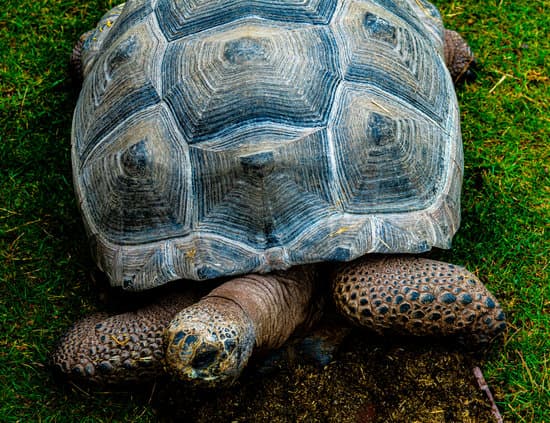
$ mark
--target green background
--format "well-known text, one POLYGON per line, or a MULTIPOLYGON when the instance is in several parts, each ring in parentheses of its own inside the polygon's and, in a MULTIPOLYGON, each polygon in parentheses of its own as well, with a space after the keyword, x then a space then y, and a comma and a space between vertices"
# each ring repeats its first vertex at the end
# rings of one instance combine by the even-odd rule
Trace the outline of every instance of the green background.
MULTIPOLYGON (((48 353, 65 328, 78 317, 102 307, 87 275, 92 266, 73 196, 70 163, 70 126, 76 95, 68 75, 68 56, 79 35, 94 26, 101 15, 116 3, 105 1, 3 0, 0 15, 0 421, 153 421, 161 418, 158 409, 168 406, 158 398, 162 389, 155 384, 129 394, 120 389, 92 390, 55 381, 46 365, 48 353)), ((459 30, 471 44, 481 66, 477 80, 459 89, 465 156, 465 177, 462 210, 464 219, 451 251, 436 255, 474 270, 501 301, 510 321, 504 340, 483 358, 438 346, 441 366, 455 357, 457 373, 472 364, 480 365, 507 421, 550 422, 550 282, 548 277, 550 204, 549 103, 549 3, 544 1, 473 1, 437 2, 448 27, 459 30)), ((377 372, 377 368, 353 367, 363 345, 359 342, 345 350, 337 371, 297 365, 279 375, 241 383, 228 393, 214 394, 184 391, 177 401, 190 404, 187 416, 198 421, 213 411, 212 421, 335 421, 339 411, 354 421, 385 421, 390 411, 371 412, 370 405, 363 405, 360 413, 346 415, 346 405, 337 401, 346 394, 337 392, 327 407, 308 380, 320 377, 335 390, 346 374, 377 372), (290 389, 288 382, 303 389, 307 403, 286 402, 276 389, 290 389), (267 401, 247 403, 247 395, 264 393, 267 401)), ((437 414, 464 401, 468 391, 457 384, 453 390, 444 393, 435 406, 416 417, 396 414, 393 421, 482 421, 490 417, 482 394, 478 395, 483 417, 475 417, 475 403, 464 413, 437 414)), ((424 347, 404 344, 419 369, 429 357, 424 347)), ((396 392, 388 406, 397 410, 410 397, 394 386, 385 387, 396 392)), ((389 352, 381 359, 388 361, 399 342, 387 346, 380 338, 372 342, 389 352)), ((370 385, 361 386, 362 394, 376 399, 376 376, 370 385)), ((427 386, 440 383, 434 368, 427 364, 427 386)), ((466 368, 464 382, 473 390, 476 385, 466 368)), ((377 347, 365 353, 376 359, 377 347)))

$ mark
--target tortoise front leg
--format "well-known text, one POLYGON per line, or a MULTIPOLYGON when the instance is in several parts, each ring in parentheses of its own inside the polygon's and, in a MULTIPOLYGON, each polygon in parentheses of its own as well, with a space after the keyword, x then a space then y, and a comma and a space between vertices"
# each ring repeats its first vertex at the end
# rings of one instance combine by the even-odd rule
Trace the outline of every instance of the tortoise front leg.
POLYGON ((56 371, 67 378, 79 381, 103 384, 151 380, 163 374, 165 352, 164 333, 170 321, 177 312, 199 300, 201 294, 190 290, 185 292, 174 292, 139 310, 111 316, 104 313, 96 313, 77 322, 64 334, 50 358, 50 362, 56 371))
POLYGON ((300 325, 308 327, 320 317, 320 311, 311 302, 314 284, 314 271, 304 268, 269 275, 249 275, 231 280, 219 286, 202 298, 198 291, 173 292, 161 298, 154 303, 136 311, 110 316, 103 313, 97 313, 78 322, 62 337, 51 357, 51 364, 63 375, 76 380, 106 384, 149 380, 166 373, 166 369, 178 378, 208 385, 231 383, 241 374, 254 348, 270 349, 279 348, 300 325))
POLYGON ((338 309, 352 321, 380 333, 391 332, 414 335, 443 335, 460 334, 471 341, 483 343, 489 341, 498 335, 505 327, 505 316, 496 300, 475 275, 461 267, 428 259, 402 256, 392 257, 367 257, 348 264, 341 269, 334 279, 333 294, 338 309))

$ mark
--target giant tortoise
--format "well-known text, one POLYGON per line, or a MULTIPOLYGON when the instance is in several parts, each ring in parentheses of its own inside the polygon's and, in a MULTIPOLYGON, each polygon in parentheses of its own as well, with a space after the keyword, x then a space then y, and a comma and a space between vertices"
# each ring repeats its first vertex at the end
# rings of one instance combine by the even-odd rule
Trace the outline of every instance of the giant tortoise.
POLYGON ((475 276, 461 267, 411 255, 449 246, 459 224, 463 159, 458 107, 452 80, 462 79, 474 58, 460 35, 444 29, 439 11, 425 0, 131 0, 106 14, 95 30, 83 35, 71 58, 83 81, 72 126, 72 162, 76 195, 95 261, 114 286, 129 291, 146 291, 175 280, 180 287, 140 310, 113 316, 99 314, 83 319, 64 336, 53 356, 53 363, 66 375, 104 382, 141 379, 167 371, 183 379, 215 384, 236 380, 254 350, 279 348, 298 327, 307 328, 319 317, 318 291, 328 277, 337 309, 355 323, 375 331, 425 335, 457 335, 475 342, 490 341, 506 326, 499 304, 475 276), (212 278, 220 284, 202 298, 188 287, 212 278))

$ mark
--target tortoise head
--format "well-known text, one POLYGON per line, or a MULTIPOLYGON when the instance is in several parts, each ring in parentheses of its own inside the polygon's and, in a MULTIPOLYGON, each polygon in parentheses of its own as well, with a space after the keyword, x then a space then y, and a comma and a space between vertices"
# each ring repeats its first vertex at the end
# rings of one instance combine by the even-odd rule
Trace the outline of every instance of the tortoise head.
POLYGON ((207 297, 199 302, 183 310, 174 317, 171 322, 165 336, 167 370, 179 379, 191 381, 197 385, 211 386, 234 382, 238 377, 246 365, 251 354, 255 343, 255 332, 253 323, 243 310, 235 302, 219 297, 207 297))

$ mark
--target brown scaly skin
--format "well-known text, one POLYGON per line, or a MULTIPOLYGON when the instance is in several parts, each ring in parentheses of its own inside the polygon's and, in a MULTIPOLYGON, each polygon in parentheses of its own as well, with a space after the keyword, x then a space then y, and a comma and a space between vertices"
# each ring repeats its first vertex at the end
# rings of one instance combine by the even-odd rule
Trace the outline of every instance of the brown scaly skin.
POLYGON ((80 86, 83 81, 83 77, 82 60, 81 62, 82 55, 82 51, 85 41, 88 37, 92 35, 93 31, 88 31, 80 36, 79 40, 74 47, 71 55, 69 64, 72 77, 76 85, 80 86))
POLYGON ((475 58, 470 48, 462 36, 455 31, 444 29, 444 59, 447 67, 455 84, 474 77, 472 70, 476 63, 475 58))
POLYGON ((333 296, 339 311, 353 322, 382 334, 389 332, 412 335, 461 335, 468 341, 476 343, 485 343, 498 335, 505 327, 505 316, 496 300, 474 274, 459 266, 433 260, 408 256, 386 257, 368 256, 343 267, 333 280, 333 296))
POLYGON ((313 267, 300 267, 291 271, 264 275, 249 275, 231 280, 217 287, 199 301, 200 296, 195 293, 173 293, 138 311, 108 317, 105 313, 97 313, 78 322, 63 336, 51 357, 51 362, 58 372, 76 380, 106 384, 148 380, 168 372, 175 374, 179 379, 192 380, 195 384, 210 385, 233 382, 241 373, 254 350, 279 348, 297 328, 307 329, 320 318, 319 304, 313 300, 314 275, 313 267))
POLYGON ((172 293, 160 299, 155 303, 136 311, 108 317, 107 313, 96 313, 74 324, 60 340, 57 347, 50 358, 51 363, 59 373, 76 380, 95 382, 101 384, 149 380, 163 373, 165 349, 163 341, 165 329, 176 312, 194 303, 200 298, 198 294, 191 292, 172 293))
MULTIPOLYGON (((89 317, 76 324, 63 338, 52 356, 52 363, 63 373, 77 379, 101 383, 113 383, 151 379, 167 371, 182 379, 209 386, 228 384, 236 380, 246 365, 253 351, 277 349, 299 328, 306 330, 319 319, 320 311, 313 296, 315 281, 314 266, 304 266, 297 269, 268 275, 249 275, 231 280, 221 285, 197 302, 198 297, 175 293, 141 310, 110 317, 100 314, 89 317)), ((342 266, 333 279, 333 295, 338 310, 352 322, 380 333, 395 333, 419 336, 428 335, 457 335, 471 343, 485 343, 498 335, 505 327, 505 316, 496 300, 473 274, 461 267, 437 261, 409 256, 368 256, 342 266)), ((307 347, 310 355, 324 355, 323 348, 334 351, 332 343, 322 338, 316 347, 307 347)))

